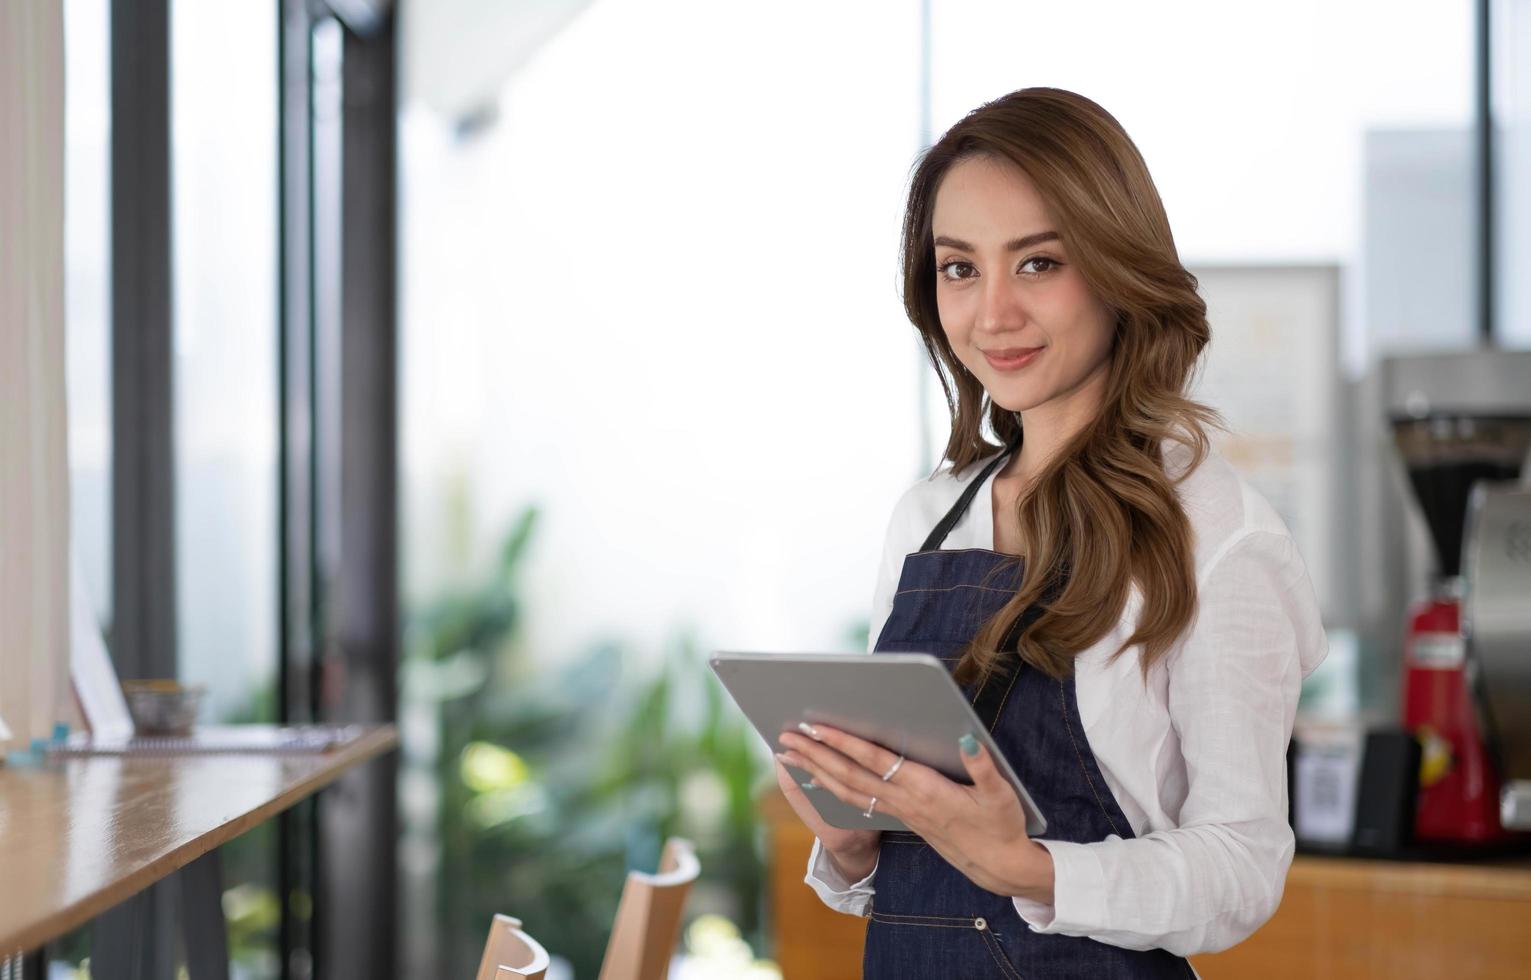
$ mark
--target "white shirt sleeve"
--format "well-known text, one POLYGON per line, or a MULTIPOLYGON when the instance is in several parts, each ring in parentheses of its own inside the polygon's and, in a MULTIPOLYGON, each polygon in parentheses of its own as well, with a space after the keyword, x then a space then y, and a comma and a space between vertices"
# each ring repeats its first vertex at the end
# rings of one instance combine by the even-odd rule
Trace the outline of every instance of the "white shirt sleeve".
POLYGON ((851 915, 864 915, 874 893, 871 881, 876 872, 876 864, 866 877, 855 883, 848 883, 824 851, 820 840, 816 837, 809 861, 809 870, 804 880, 831 909, 851 915))
POLYGON ((1232 540, 1200 577, 1197 616, 1184 641, 1168 655, 1168 708, 1185 764, 1188 787, 1176 827, 1125 840, 1115 835, 1089 845, 1042 840, 1056 866, 1053 905, 1015 898, 1016 910, 1034 932, 1084 936, 1133 950, 1160 947, 1181 955, 1222 950, 1244 939, 1275 913, 1295 846, 1288 818, 1285 754, 1292 729, 1305 662, 1316 663, 1326 641, 1312 584, 1289 535, 1253 529, 1232 540))

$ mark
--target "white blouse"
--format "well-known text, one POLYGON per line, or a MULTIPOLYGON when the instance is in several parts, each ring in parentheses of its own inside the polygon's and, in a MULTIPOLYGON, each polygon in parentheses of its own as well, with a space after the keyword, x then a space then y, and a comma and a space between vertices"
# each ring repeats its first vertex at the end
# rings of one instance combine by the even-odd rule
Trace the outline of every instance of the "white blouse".
MULTIPOLYGON (((1177 490, 1194 532, 1198 609, 1192 625, 1143 682, 1137 645, 1110 663, 1108 658, 1132 632, 1143 600, 1135 586, 1114 629, 1076 659, 1075 683, 1079 711, 1090 747, 1135 836, 1084 844, 1037 839, 1051 854, 1056 872, 1052 906, 1014 897, 1016 912, 1034 933, 1075 935, 1135 950, 1161 947, 1179 955, 1220 951, 1246 938, 1275 912, 1295 846, 1287 815, 1286 755, 1301 684, 1328 652, 1312 581, 1285 525, 1265 499, 1214 450, 1177 490)), ((913 553, 982 467, 981 461, 954 477, 948 464, 904 493, 892 512, 873 600, 870 640, 873 645, 890 613, 905 554, 913 553)), ((805 880, 833 909, 862 916, 870 903, 876 870, 855 884, 844 881, 816 840, 805 880)), ((941 547, 994 549, 991 475, 941 547)), ((1166 471, 1177 475, 1190 459, 1187 446, 1165 443, 1166 471)))

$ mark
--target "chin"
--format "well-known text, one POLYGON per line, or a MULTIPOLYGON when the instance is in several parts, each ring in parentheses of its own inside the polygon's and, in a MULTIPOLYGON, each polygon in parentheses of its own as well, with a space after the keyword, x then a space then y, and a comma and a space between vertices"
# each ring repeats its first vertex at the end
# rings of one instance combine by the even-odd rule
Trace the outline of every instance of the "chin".
POLYGON ((1011 412, 1022 413, 1030 410, 1045 402, 1046 398, 1033 391, 1005 390, 998 386, 987 389, 991 402, 1003 409, 1011 412))

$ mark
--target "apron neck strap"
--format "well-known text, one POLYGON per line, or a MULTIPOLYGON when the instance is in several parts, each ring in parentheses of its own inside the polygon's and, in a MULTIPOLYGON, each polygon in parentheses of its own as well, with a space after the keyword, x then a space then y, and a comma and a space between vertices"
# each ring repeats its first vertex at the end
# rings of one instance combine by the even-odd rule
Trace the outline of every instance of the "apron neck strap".
POLYGON ((1017 438, 981 471, 969 484, 953 505, 928 535, 921 547, 920 551, 930 551, 939 549, 952 529, 962 518, 977 493, 994 470, 1010 457, 1021 444, 1021 439, 1017 438))

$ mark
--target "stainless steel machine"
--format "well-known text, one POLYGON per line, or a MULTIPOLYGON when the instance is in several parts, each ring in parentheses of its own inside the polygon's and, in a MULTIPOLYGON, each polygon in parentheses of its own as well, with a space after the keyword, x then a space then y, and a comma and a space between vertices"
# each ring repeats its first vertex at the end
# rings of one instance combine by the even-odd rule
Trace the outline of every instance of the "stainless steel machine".
POLYGON ((1400 702, 1402 722, 1424 745, 1413 832, 1416 843, 1482 847, 1504 843, 1520 830, 1531 830, 1531 492, 1526 465, 1531 448, 1531 352, 1485 350, 1445 354, 1395 356, 1382 361, 1384 396, 1393 437, 1417 505, 1428 526, 1436 562, 1428 593, 1411 604, 1404 634, 1400 702))
POLYGON ((1467 532, 1464 547, 1465 599, 1465 629, 1480 700, 1484 707, 1491 755, 1497 759, 1502 778, 1499 814, 1502 827, 1511 830, 1531 830, 1531 486, 1502 483, 1480 483, 1473 489, 1467 515, 1467 532))

